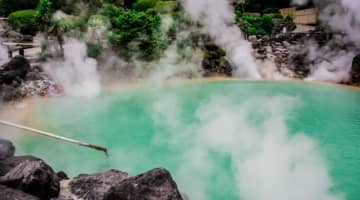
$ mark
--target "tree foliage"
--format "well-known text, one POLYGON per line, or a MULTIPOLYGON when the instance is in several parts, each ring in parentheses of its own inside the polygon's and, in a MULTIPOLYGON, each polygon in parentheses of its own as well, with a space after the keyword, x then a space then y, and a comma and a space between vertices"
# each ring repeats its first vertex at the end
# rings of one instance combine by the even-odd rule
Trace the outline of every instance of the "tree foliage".
POLYGON ((40 0, 39 4, 37 8, 36 21, 39 25, 41 30, 45 30, 46 28, 50 26, 53 12, 53 5, 51 1, 49 0, 40 0))
POLYGON ((145 60, 150 60, 154 59, 158 57, 165 46, 165 42, 161 38, 160 28, 161 24, 161 17, 157 13, 150 10, 145 12, 145 11, 126 10, 119 8, 114 5, 110 4, 105 4, 98 14, 100 14, 109 18, 111 23, 111 34, 109 40, 112 45, 119 53, 129 59, 133 55, 137 55, 138 58, 145 60))
POLYGON ((272 19, 271 17, 267 15, 264 15, 260 17, 246 16, 242 16, 239 20, 238 22, 240 26, 247 34, 252 35, 261 35, 270 34, 272 33, 273 23, 272 19))
POLYGON ((38 25, 36 21, 37 10, 22 10, 21 11, 17 11, 10 14, 9 17, 9 24, 15 28, 19 29, 21 33, 26 34, 35 35, 38 30, 38 25))

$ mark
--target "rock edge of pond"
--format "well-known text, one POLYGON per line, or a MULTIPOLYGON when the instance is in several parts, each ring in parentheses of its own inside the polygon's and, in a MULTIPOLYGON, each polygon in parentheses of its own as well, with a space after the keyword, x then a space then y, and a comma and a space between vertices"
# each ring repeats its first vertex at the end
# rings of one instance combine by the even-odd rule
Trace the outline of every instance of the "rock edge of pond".
POLYGON ((150 200, 154 199, 161 200, 185 200, 188 198, 179 192, 177 185, 168 170, 161 168, 154 169, 136 176, 131 176, 127 173, 119 170, 112 169, 103 173, 89 174, 81 174, 70 180, 64 171, 56 172, 49 165, 39 158, 32 156, 15 156, 15 148, 11 141, 0 139, 0 198, 4 200, 75 200, 79 199, 88 200, 150 200))

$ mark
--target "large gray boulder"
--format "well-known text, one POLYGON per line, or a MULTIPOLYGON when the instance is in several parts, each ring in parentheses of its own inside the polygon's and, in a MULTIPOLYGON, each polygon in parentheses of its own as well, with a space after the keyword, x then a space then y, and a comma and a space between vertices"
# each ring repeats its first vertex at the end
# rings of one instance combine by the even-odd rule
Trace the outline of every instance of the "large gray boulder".
POLYGON ((70 187, 70 191, 78 197, 88 200, 104 200, 106 195, 108 194, 111 187, 118 185, 124 180, 130 176, 126 173, 121 171, 115 170, 111 170, 103 173, 99 173, 91 175, 84 174, 80 175, 72 180, 69 185, 70 187))
POLYGON ((60 188, 60 184, 58 179, 56 173, 53 172, 52 168, 42 161, 40 160, 30 161, 26 161, 22 162, 8 172, 4 176, 0 177, 0 184, 5 185, 14 189, 17 189, 29 194, 33 195, 45 200, 53 197, 57 197, 59 193, 60 188))
POLYGON ((179 191, 175 182, 172 178, 170 173, 165 169, 158 168, 144 173, 137 176, 126 179, 119 185, 114 185, 110 190, 105 200, 115 200, 119 199, 126 200, 178 200, 182 200, 182 197, 179 191))
POLYGON ((103 173, 91 175, 81 175, 73 179, 69 184, 70 190, 74 195, 85 200, 158 200, 183 200, 176 184, 167 170, 163 169, 155 169, 133 177, 129 177, 128 174, 120 171, 114 170, 103 173))
POLYGON ((15 157, 11 157, 4 159, 0 159, 0 176, 4 176, 6 174, 12 169, 19 165, 20 164, 26 161, 38 161, 41 159, 31 156, 13 156, 15 157))
POLYGON ((0 139, 0 159, 3 159, 8 158, 14 156, 15 152, 15 148, 13 144, 10 141, 6 140, 0 139))
POLYGON ((29 194, 27 194, 19 190, 16 190, 11 188, 5 187, 7 186, 0 185, 0 199, 3 200, 38 200, 40 199, 36 197, 29 194))

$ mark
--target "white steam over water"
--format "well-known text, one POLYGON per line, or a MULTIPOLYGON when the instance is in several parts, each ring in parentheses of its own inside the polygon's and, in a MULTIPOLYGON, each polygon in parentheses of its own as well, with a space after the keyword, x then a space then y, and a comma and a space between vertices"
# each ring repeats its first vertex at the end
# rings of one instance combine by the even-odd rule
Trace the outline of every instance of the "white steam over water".
POLYGON ((213 176, 222 176, 221 171, 217 171, 219 163, 211 156, 214 152, 230 158, 234 176, 236 180, 237 193, 240 199, 249 200, 345 200, 344 194, 331 192, 333 184, 329 172, 327 162, 318 151, 316 141, 302 133, 290 134, 285 125, 292 110, 302 105, 297 98, 287 96, 267 97, 259 97, 248 100, 242 103, 234 102, 227 96, 213 96, 208 102, 204 102, 196 111, 197 122, 190 123, 187 129, 179 130, 179 125, 183 120, 181 111, 182 103, 178 97, 174 96, 160 98, 153 106, 153 120, 158 124, 171 130, 168 135, 154 135, 154 141, 160 143, 164 142, 173 148, 182 147, 184 142, 190 143, 187 151, 182 156, 182 163, 176 174, 182 191, 186 191, 190 199, 203 200, 209 199, 210 192, 208 186, 213 181, 218 179, 208 179, 213 176))
POLYGON ((60 83, 64 88, 65 94, 71 96, 78 96, 89 97, 98 95, 101 91, 100 80, 97 70, 97 60, 87 57, 87 49, 86 44, 80 41, 73 39, 67 39, 64 46, 64 60, 61 61, 57 60, 49 61, 43 65, 44 70, 58 83, 60 83))
POLYGON ((252 49, 250 43, 245 40, 240 29, 235 23, 235 18, 233 9, 228 0, 183 0, 184 7, 194 20, 200 22, 204 25, 206 30, 212 38, 216 44, 225 49, 228 59, 233 67, 233 75, 240 77, 247 77, 257 79, 261 78, 258 72, 254 57, 252 55, 252 49))

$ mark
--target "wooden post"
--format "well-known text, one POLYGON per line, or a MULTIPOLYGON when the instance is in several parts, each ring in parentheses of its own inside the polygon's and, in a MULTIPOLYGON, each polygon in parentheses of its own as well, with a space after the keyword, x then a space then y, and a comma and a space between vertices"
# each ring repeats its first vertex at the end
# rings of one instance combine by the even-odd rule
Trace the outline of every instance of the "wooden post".
POLYGON ((24 56, 25 55, 24 50, 25 49, 21 48, 19 50, 19 55, 24 56))

